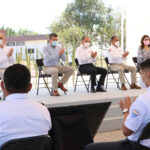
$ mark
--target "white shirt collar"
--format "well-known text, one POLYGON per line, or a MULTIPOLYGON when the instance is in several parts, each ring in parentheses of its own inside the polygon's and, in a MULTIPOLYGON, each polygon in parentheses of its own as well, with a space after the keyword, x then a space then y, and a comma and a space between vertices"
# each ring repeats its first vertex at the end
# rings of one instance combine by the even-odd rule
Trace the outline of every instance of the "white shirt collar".
POLYGON ((6 101, 18 99, 28 99, 28 94, 26 93, 14 93, 16 94, 11 94, 6 97, 6 101))

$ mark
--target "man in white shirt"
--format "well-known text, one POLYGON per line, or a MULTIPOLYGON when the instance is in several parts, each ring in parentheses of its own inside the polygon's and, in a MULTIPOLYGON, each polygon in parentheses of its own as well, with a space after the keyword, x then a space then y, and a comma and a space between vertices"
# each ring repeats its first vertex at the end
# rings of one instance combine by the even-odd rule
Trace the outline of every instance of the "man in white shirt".
POLYGON ((79 66, 79 71, 84 74, 85 73, 90 75, 91 77, 91 91, 89 92, 94 93, 97 91, 98 92, 106 92, 106 90, 104 88, 104 84, 107 73, 107 70, 103 68, 94 66, 93 64, 96 60, 97 52, 93 52, 89 46, 90 46, 90 38, 87 36, 86 36, 82 38, 82 44, 76 49, 76 53, 75 56, 78 60, 79 66), (95 87, 93 86, 96 86, 96 75, 97 75, 99 74, 101 75, 97 85, 96 91, 95 92, 95 87))
POLYGON ((3 74, 6 68, 11 65, 14 64, 14 60, 12 56, 13 52, 13 51, 12 47, 10 50, 5 44, 6 44, 6 40, 4 34, 2 33, 0 33, 0 78, 4 77, 3 76, 3 74))
POLYGON ((47 108, 43 105, 33 100, 28 97, 28 92, 31 90, 32 84, 30 83, 31 77, 29 70, 23 65, 19 64, 16 64, 9 67, 5 70, 3 80, 1 83, 1 88, 2 88, 5 99, 5 101, 0 102, 0 147, 6 142, 11 140, 14 139, 18 139, 28 137, 38 136, 43 135, 47 135, 52 126, 51 124, 51 120, 49 112, 47 108))
MULTIPOLYGON (((129 150, 133 150, 135 145, 145 126, 150 122, 150 77, 150 59, 147 59, 147 60, 140 64, 140 73, 143 81, 147 88, 147 92, 137 98, 135 98, 133 102, 132 102, 130 97, 126 97, 125 100, 120 100, 120 101, 119 105, 123 112, 123 125, 122 129, 123 133, 127 138, 128 139, 120 141, 112 142, 108 142, 91 144, 86 146, 85 150, 129 150)), ((150 138, 140 141, 140 145, 142 145, 138 148, 135 149, 137 150, 142 150, 150 148, 150 138), (145 148, 142 147, 144 146, 145 148)))
POLYGON ((136 67, 135 67, 128 65, 124 64, 124 61, 128 58, 126 57, 130 54, 129 53, 128 51, 124 52, 123 51, 119 46, 119 41, 117 37, 118 36, 113 36, 111 39, 111 46, 109 47, 108 54, 108 60, 110 64, 110 69, 113 71, 118 71, 120 80, 121 82, 121 89, 123 90, 127 90, 126 86, 125 85, 124 70, 127 70, 131 72, 131 84, 130 89, 139 89, 142 87, 140 87, 136 84, 137 82, 136 71, 136 67))

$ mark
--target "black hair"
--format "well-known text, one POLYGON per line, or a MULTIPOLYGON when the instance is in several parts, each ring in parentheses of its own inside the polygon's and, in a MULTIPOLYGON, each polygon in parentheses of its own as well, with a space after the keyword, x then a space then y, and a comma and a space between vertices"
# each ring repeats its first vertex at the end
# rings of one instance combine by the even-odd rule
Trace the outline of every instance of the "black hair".
POLYGON ((111 38, 111 42, 112 41, 118 36, 112 36, 111 38))
POLYGON ((56 37, 59 36, 55 33, 51 33, 49 36, 49 39, 52 39, 52 37, 56 37))
POLYGON ((145 69, 150 69, 150 58, 146 60, 140 64, 140 69, 144 70, 145 69))
POLYGON ((27 93, 28 91, 29 85, 31 80, 31 76, 30 72, 27 67, 21 64, 15 64, 11 66, 6 69, 4 73, 4 78, 3 76, 4 83, 6 90, 10 93, 27 93))

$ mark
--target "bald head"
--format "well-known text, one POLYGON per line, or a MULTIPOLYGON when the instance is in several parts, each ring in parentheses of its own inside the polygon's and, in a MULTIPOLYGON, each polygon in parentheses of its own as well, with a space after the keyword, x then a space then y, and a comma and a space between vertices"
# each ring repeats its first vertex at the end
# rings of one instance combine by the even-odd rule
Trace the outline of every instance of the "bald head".
POLYGON ((4 34, 0 32, 0 47, 3 48, 6 42, 5 35, 4 34))

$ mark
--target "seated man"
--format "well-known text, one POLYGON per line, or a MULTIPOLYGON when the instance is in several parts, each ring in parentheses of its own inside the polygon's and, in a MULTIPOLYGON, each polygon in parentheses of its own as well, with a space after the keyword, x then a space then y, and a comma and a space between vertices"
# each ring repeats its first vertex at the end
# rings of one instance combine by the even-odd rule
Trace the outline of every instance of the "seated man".
POLYGON ((79 70, 81 73, 85 73, 90 75, 91 77, 91 91, 89 92, 94 93, 97 91, 98 92, 106 92, 106 90, 104 88, 104 84, 107 73, 107 70, 103 68, 94 66, 93 63, 94 62, 96 61, 95 57, 97 56, 97 52, 93 52, 89 46, 90 46, 90 38, 88 36, 84 36, 82 40, 82 44, 77 48, 76 53, 76 55, 75 53, 77 60, 78 58, 79 66, 79 70), (99 75, 97 74, 101 74, 100 78, 97 85, 96 91, 95 92, 95 87, 93 86, 96 86, 96 75, 99 75))
POLYGON ((137 84, 136 86, 137 80, 136 73, 136 69, 135 67, 124 64, 124 61, 127 57, 129 53, 129 52, 126 51, 124 54, 123 50, 119 47, 119 42, 117 37, 115 36, 114 35, 111 39, 111 45, 108 52, 108 60, 110 64, 110 69, 113 71, 117 71, 119 72, 119 76, 121 83, 121 89, 123 90, 127 90, 126 86, 125 85, 124 70, 127 70, 131 72, 131 84, 130 88, 133 89, 140 89, 141 87, 140 88, 137 84))
POLYGON ((3 33, 0 33, 0 78, 4 77, 3 76, 3 74, 6 68, 11 65, 14 64, 14 60, 12 56, 13 52, 13 51, 12 47, 10 50, 9 48, 5 46, 6 42, 6 41, 5 37, 3 33))
POLYGON ((30 83, 31 77, 29 70, 23 65, 19 64, 16 64, 9 67, 5 70, 3 80, 1 83, 1 88, 2 88, 5 99, 5 101, 0 102, 0 137, 1 135, 0 142, 0 147, 6 142, 11 140, 13 139, 17 139, 36 136, 45 135, 47 135, 49 130, 51 129, 51 120, 49 112, 47 108, 41 104, 33 100, 28 97, 28 92, 31 90, 32 84, 30 83))
POLYGON ((49 43, 43 48, 44 62, 44 73, 45 73, 52 76, 52 91, 51 95, 54 96, 59 96, 60 94, 58 92, 58 88, 62 88, 60 89, 66 92, 67 90, 64 86, 64 85, 68 80, 73 73, 75 69, 69 66, 61 66, 60 63, 60 58, 63 61, 67 60, 66 59, 66 57, 64 53, 65 49, 60 47, 58 44, 58 39, 57 34, 53 33, 49 35, 49 43), (56 81, 58 80, 58 74, 64 74, 64 75, 60 82, 56 81))
MULTIPOLYGON (((145 84, 148 88, 146 93, 142 95, 135 99, 133 103, 131 102, 131 98, 127 96, 123 102, 121 99, 119 104, 123 112, 123 128, 122 126, 123 133, 127 138, 128 139, 116 142, 111 142, 99 143, 91 144, 86 146, 85 150, 133 150, 134 148, 134 144, 138 139, 142 132, 142 131, 147 124, 148 123, 150 122, 150 78, 150 59, 149 59, 144 62, 140 64, 140 70, 141 76, 145 84)), ((148 139, 142 140, 140 144, 146 147, 150 148, 150 138, 148 139)), ((143 150, 141 149, 135 149, 138 150, 143 150)))

